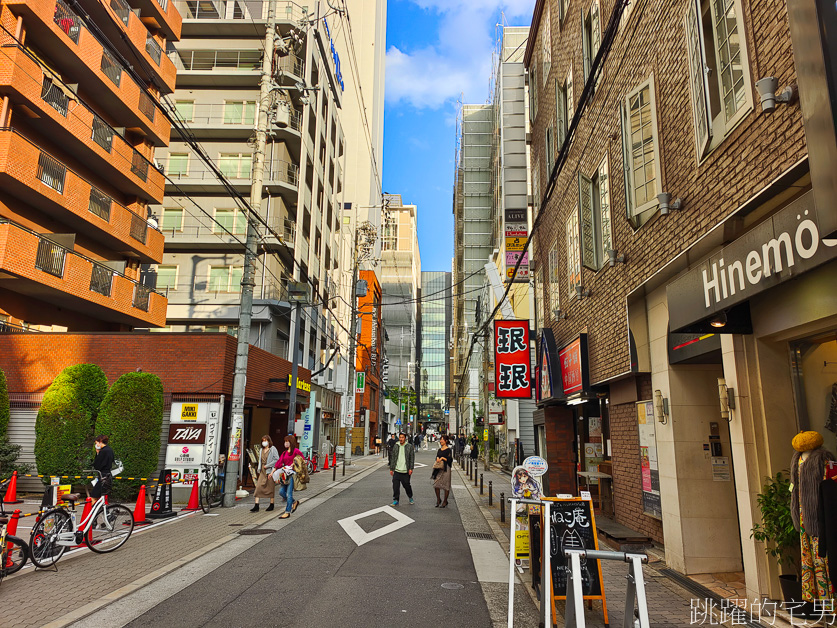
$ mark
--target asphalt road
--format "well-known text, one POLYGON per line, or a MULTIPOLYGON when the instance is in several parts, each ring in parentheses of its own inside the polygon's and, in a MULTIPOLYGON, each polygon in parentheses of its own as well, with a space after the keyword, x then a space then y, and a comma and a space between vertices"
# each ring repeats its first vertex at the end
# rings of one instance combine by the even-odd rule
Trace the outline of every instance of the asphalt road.
POLYGON ((382 508, 357 520, 357 526, 348 526, 359 542, 399 522, 389 513, 392 488, 388 468, 381 467, 328 498, 302 504, 288 522, 207 574, 197 574, 193 582, 177 593, 156 604, 127 625, 134 627, 192 628, 201 626, 422 627, 453 623, 458 626, 487 627, 493 625, 478 574, 456 501, 451 497, 448 509, 434 509, 435 497, 430 478, 433 452, 418 452, 417 461, 426 465, 415 470, 412 482, 417 503, 409 505, 403 493, 398 515, 410 517, 406 524, 359 545, 337 521, 382 508))

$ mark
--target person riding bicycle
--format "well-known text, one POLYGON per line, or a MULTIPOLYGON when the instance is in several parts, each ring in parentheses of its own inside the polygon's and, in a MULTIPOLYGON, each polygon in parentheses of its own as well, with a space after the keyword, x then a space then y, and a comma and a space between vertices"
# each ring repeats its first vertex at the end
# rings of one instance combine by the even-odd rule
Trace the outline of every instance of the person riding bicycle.
POLYGON ((103 495, 109 495, 110 491, 112 487, 113 479, 111 472, 115 458, 113 450, 109 445, 109 437, 105 435, 101 435, 96 437, 94 445, 97 451, 93 464, 93 469, 101 473, 101 479, 97 478, 94 482, 91 492, 91 496, 96 500, 103 495))

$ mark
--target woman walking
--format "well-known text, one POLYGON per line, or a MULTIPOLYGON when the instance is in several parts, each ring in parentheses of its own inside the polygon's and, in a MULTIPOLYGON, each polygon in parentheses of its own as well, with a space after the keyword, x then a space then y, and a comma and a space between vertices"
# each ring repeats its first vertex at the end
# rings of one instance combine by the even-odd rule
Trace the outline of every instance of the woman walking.
POLYGON ((476 436, 473 436, 470 445, 471 445, 470 458, 473 460, 478 460, 479 450, 478 442, 476 436))
POLYGON ((445 508, 448 504, 448 497, 451 491, 451 477, 452 451, 448 445, 448 436, 441 436, 439 440, 440 446, 437 451, 436 462, 444 464, 442 468, 434 470, 435 476, 434 488, 437 499, 436 507, 445 508), (440 493, 444 493, 443 502, 440 493))
POLYGON ((254 493, 255 503, 250 512, 259 512, 259 498, 269 498, 270 504, 266 510, 271 512, 274 508, 275 492, 275 483, 272 477, 273 470, 280 458, 277 450, 273 445, 272 440, 269 435, 264 435, 261 440, 262 447, 259 458, 256 486, 254 493))
POLYGON ((112 468, 115 458, 113 450, 109 445, 109 436, 101 435, 95 438, 94 444, 97 452, 92 467, 97 471, 102 475, 94 481, 93 489, 89 492, 94 499, 98 499, 103 495, 109 495, 113 483, 112 468))
POLYGON ((283 470, 283 477, 279 491, 280 497, 286 500, 286 510, 279 518, 284 519, 289 518, 291 513, 295 511, 299 503, 293 499, 294 485, 294 478, 292 472, 293 463, 296 456, 302 456, 301 451, 297 447, 296 435, 290 434, 284 437, 284 450, 278 460, 276 468, 283 470))

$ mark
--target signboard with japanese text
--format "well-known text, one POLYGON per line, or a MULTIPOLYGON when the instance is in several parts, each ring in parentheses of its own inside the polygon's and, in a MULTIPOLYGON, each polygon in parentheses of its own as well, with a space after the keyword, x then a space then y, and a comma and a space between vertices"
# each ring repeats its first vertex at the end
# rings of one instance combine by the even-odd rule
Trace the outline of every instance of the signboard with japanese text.
POLYGON ((514 272, 514 268, 522 253, 518 251, 509 251, 507 250, 505 254, 506 276, 506 281, 511 280, 513 275, 515 282, 529 280, 529 256, 528 252, 522 252, 523 260, 515 275, 514 272))
POLYGON ((497 399, 508 398, 531 398, 531 374, 529 335, 529 320, 494 320, 495 394, 497 399))
POLYGON ((201 479, 200 463, 213 465, 218 463, 219 436, 221 425, 221 402, 215 401, 188 402, 176 401, 172 402, 166 450, 166 464, 169 469, 178 473, 185 480, 201 479))
POLYGON ((358 371, 356 374, 356 393, 365 393, 365 379, 366 373, 363 371, 358 371))
POLYGON ((653 400, 636 402, 637 411, 641 472, 641 481, 643 510, 644 514, 660 519, 662 518, 659 472, 655 429, 656 425, 653 400))
POLYGON ((558 353, 558 360, 560 367, 562 389, 564 396, 580 393, 588 389, 589 385, 587 354, 587 334, 580 334, 578 338, 562 348, 558 353))

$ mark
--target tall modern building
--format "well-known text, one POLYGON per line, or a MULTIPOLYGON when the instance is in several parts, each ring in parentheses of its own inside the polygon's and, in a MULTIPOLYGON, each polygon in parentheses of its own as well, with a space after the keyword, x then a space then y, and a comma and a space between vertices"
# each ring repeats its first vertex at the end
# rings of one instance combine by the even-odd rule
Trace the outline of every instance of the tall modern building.
MULTIPOLYGON (((332 40, 322 3, 300 4, 285 0, 272 3, 278 8, 277 42, 281 42, 274 57, 272 94, 261 215, 254 305, 250 343, 292 361, 296 347, 299 363, 315 372, 327 361, 342 325, 348 325, 348 307, 338 299, 344 234, 341 221, 346 143, 342 128, 343 93, 338 59, 330 52, 332 40), (294 338, 294 314, 286 296, 288 280, 310 283, 310 306, 302 308, 299 338, 294 338)), ((262 55, 270 0, 197 2, 174 0, 183 15, 183 38, 168 54, 180 70, 173 99, 178 115, 229 183, 230 189, 199 159, 187 137, 176 135, 168 150, 159 150, 156 157, 172 182, 166 186, 166 201, 159 209, 160 225, 167 238, 164 261, 156 267, 157 289, 169 295, 168 329, 175 331, 237 331, 246 218, 233 193, 249 198, 251 182, 252 140, 258 115, 262 55)), ((317 382, 337 385, 333 360, 317 382)), ((348 301, 348 285, 341 296, 348 301)))
POLYGON ((419 404, 420 422, 447 426, 445 410, 448 409, 450 373, 450 352, 448 348, 452 318, 451 279, 451 272, 423 271, 421 275, 421 306, 418 371, 420 375, 419 388, 419 404))
MULTIPOLYGON (((415 389, 416 383, 417 337, 421 280, 421 264, 417 234, 417 209, 415 205, 404 205, 400 195, 392 194, 385 197, 386 211, 384 219, 380 273, 382 287, 383 321, 386 331, 385 352, 388 359, 388 386, 393 387, 407 387, 415 389)), ((408 417, 403 417, 402 424, 406 426, 408 417)))
POLYGON ((152 0, 80 0, 70 4, 62 0, 0 0, 0 37, 3 52, 0 61, 0 321, 29 328, 111 331, 164 325, 167 299, 140 283, 140 265, 162 261, 164 236, 148 224, 148 206, 163 201, 163 176, 153 165, 154 150, 169 143, 170 124, 159 109, 159 97, 174 91, 176 67, 162 51, 180 37, 181 18, 174 4, 152 0))

